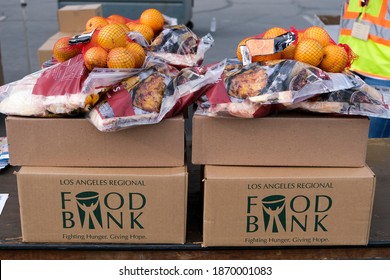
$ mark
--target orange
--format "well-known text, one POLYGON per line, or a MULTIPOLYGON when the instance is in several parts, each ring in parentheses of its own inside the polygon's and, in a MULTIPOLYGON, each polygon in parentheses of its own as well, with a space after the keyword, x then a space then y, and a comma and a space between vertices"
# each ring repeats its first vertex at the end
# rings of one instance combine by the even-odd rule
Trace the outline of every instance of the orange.
POLYGON ((86 95, 85 102, 85 106, 87 110, 91 109, 93 105, 94 106, 96 104, 100 97, 99 94, 91 94, 87 96, 86 95))
POLYGON ((266 39, 270 38, 274 38, 287 32, 289 32, 285 29, 280 27, 273 27, 267 30, 266 30, 262 38, 266 38, 266 39))
POLYGON ((85 45, 84 46, 83 48, 86 49, 91 48, 89 47, 99 46, 98 39, 98 35, 99 31, 97 29, 93 34, 90 41, 85 45))
POLYGON ((252 58, 252 62, 260 62, 265 61, 276 60, 281 59, 281 53, 273 53, 275 54, 265 55, 261 55, 253 57, 252 58))
POLYGON ((324 54, 324 51, 322 46, 317 40, 304 38, 297 44, 295 52, 294 59, 314 66, 318 66, 321 62, 323 58, 324 54))
POLYGON ((146 55, 145 51, 142 46, 137 43, 133 42, 129 42, 126 46, 126 48, 133 56, 135 60, 135 68, 139 68, 143 65, 146 55))
POLYGON ((69 44, 69 40, 72 38, 68 36, 64 36, 66 37, 59 38, 55 43, 53 46, 53 54, 54 58, 58 60, 58 62, 63 62, 81 53, 81 49, 77 46, 73 46, 69 44))
POLYGON ((248 37, 239 42, 238 46, 237 44, 236 53, 237 57, 242 63, 242 55, 241 53, 240 46, 245 46, 246 41, 252 38, 253 37, 248 37))
POLYGON ((134 21, 130 21, 126 23, 126 24, 129 29, 129 31, 133 31, 136 24, 137 24, 139 23, 134 21))
POLYGON ((108 24, 108 21, 104 18, 100 16, 95 16, 91 18, 86 22, 86 31, 90 31, 94 29, 100 30, 103 27, 108 24))
POLYGON ((294 59, 295 52, 296 46, 297 45, 292 44, 290 45, 281 52, 281 58, 286 59, 294 59))
POLYGON ((324 47, 330 44, 330 37, 326 30, 318 26, 311 26, 305 30, 302 37, 308 39, 314 39, 318 41, 324 47))
POLYGON ((334 45, 329 45, 324 48, 324 57, 319 67, 325 71, 330 72, 335 72, 333 73, 341 72, 346 68, 348 61, 348 55, 346 51, 342 46, 334 45))
POLYGON ((153 29, 149 26, 141 23, 139 23, 135 25, 132 31, 138 32, 139 33, 144 37, 146 41, 150 42, 152 41, 154 37, 154 33, 153 29))
POLYGON ((126 48, 122 47, 117 47, 109 51, 107 58, 107 66, 110 68, 134 68, 135 66, 135 60, 133 56, 126 48))
POLYGON ((130 28, 125 24, 119 24, 123 29, 126 33, 130 32, 130 28))
POLYGON ((164 23, 164 19, 163 15, 160 11, 156 9, 151 8, 144 10, 141 14, 140 19, 140 23, 150 26, 153 30, 154 33, 156 34, 163 29, 164 23))
POLYGON ((106 18, 109 24, 110 23, 115 23, 126 24, 126 18, 120 15, 116 14, 113 14, 111 15, 106 18))
POLYGON ((107 58, 108 54, 106 50, 103 48, 99 46, 89 48, 85 53, 84 56, 84 63, 88 70, 92 71, 95 67, 99 68, 103 68, 107 66, 107 58))
POLYGON ((105 26, 99 31, 97 41, 98 39, 98 44, 102 47, 108 50, 118 47, 124 47, 127 43, 127 35, 122 25, 118 24, 109 24, 105 26))

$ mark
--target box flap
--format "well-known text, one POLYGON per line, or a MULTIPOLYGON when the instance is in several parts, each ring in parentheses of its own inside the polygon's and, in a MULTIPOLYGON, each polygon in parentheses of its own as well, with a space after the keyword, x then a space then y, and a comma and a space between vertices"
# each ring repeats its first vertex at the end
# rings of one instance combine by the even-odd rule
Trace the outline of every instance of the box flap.
POLYGON ((95 175, 101 176, 114 175, 112 176, 121 175, 125 175, 158 176, 172 176, 181 175, 187 173, 186 167, 184 166, 177 167, 143 168, 83 168, 61 167, 38 167, 22 166, 17 174, 23 175, 53 175, 51 174, 60 175, 95 175))
POLYGON ((331 178, 372 178, 374 175, 369 166, 353 168, 339 168, 323 167, 319 168, 315 167, 253 167, 231 166, 219 166, 205 165, 205 179, 221 179, 226 178, 230 179, 245 178, 281 178, 279 177, 288 178, 331 178))

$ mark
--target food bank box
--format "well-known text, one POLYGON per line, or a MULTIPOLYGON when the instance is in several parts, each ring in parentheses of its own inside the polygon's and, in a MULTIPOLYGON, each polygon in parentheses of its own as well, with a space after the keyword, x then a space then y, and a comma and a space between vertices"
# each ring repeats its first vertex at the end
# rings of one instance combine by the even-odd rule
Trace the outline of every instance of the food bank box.
POLYGON ((372 171, 367 167, 357 168, 257 167, 205 166, 204 203, 203 246, 286 246, 335 245, 364 245, 368 244, 375 187, 375 177, 372 171))
POLYGON ((182 244, 186 241, 187 178, 187 172, 185 166, 169 168, 77 168, 55 167, 22 167, 17 174, 17 183, 19 196, 22 236, 24 242, 106 243, 171 243, 182 244))
POLYGON ((291 113, 261 118, 247 119, 228 117, 209 117, 197 115, 193 116, 192 147, 192 163, 197 164, 220 165, 261 166, 317 166, 360 167, 365 166, 368 137, 369 120, 367 117, 355 116, 336 117, 327 115, 291 113))
POLYGON ((61 8, 57 10, 58 27, 59 31, 66 32, 84 32, 86 29, 86 24, 89 19, 95 16, 103 16, 102 5, 100 4, 87 4, 85 5, 68 5, 61 8))
POLYGON ((6 130, 9 146, 10 164, 16 166, 60 166, 91 167, 149 167, 184 166, 184 117, 180 116, 163 120, 159 124, 135 127, 115 132, 100 132, 89 120, 82 118, 32 118, 8 116, 6 120, 6 130))

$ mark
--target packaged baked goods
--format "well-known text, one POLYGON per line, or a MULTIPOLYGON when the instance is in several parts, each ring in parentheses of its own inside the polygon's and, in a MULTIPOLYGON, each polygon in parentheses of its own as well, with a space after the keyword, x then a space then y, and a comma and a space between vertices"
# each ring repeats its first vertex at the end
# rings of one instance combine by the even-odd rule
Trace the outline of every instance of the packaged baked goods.
MULTIPOLYGON (((98 103, 88 114, 88 117, 95 126, 101 131, 115 131, 135 126, 159 123, 162 119, 174 116, 180 113, 196 99, 205 87, 214 83, 218 80, 223 70, 223 65, 219 65, 208 67, 199 67, 185 68, 180 71, 159 58, 148 58, 144 68, 132 73, 128 73, 128 76, 113 86, 103 95, 98 103)), ((91 93, 104 87, 104 82, 100 81, 98 76, 95 81, 90 80, 90 84, 96 85, 90 88, 91 93)), ((103 75, 104 78, 107 79, 107 75, 103 75)))
POLYGON ((221 115, 230 115, 249 118, 266 116, 271 112, 281 107, 290 105, 307 100, 315 96, 334 91, 342 90, 359 87, 365 84, 360 78, 348 72, 342 73, 329 73, 311 65, 294 60, 278 60, 263 62, 257 62, 246 65, 242 65, 241 61, 234 59, 229 59, 226 63, 220 82, 207 90, 204 94, 198 101, 198 114, 205 114, 214 116, 221 115))
POLYGON ((389 106, 390 94, 390 89, 385 87, 378 87, 376 88, 365 84, 361 86, 353 88, 334 91, 315 96, 307 100, 287 106, 283 109, 290 110, 297 110, 297 109, 314 112, 323 113, 327 113, 349 115, 360 115, 372 117, 390 118, 390 110, 389 106))
POLYGON ((180 68, 192 66, 199 66, 202 64, 206 51, 210 49, 214 41, 213 37, 209 34, 201 38, 200 38, 185 25, 166 26, 152 42, 147 49, 147 55, 150 57, 156 57, 164 59, 168 63, 180 68))
POLYGON ((0 112, 7 115, 30 116, 43 117, 52 116, 75 115, 89 110, 98 97, 90 94, 83 91, 84 82, 88 76, 88 72, 84 65, 82 56, 81 54, 66 61, 41 70, 28 75, 20 80, 4 85, 0 87, 0 112))

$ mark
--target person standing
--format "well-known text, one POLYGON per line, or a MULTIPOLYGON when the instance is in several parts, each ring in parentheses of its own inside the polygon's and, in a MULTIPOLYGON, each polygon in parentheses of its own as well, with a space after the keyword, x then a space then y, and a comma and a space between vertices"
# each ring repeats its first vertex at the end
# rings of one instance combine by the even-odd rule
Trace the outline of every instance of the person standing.
MULTIPOLYGON (((350 70, 357 74, 368 84, 372 86, 385 87, 390 87, 390 0, 348 0, 343 4, 342 15, 340 22, 340 28, 339 43, 347 44, 359 58, 352 62, 350 70)), ((375 118, 371 117, 370 122, 369 138, 384 138, 390 137, 390 120, 383 118, 375 118)))

